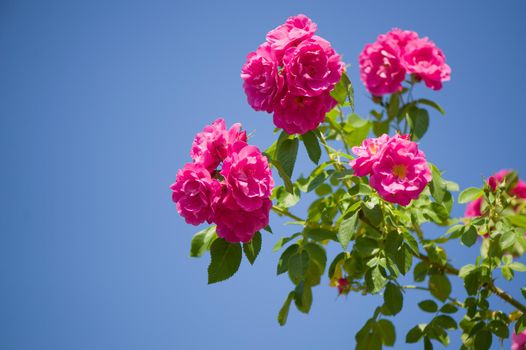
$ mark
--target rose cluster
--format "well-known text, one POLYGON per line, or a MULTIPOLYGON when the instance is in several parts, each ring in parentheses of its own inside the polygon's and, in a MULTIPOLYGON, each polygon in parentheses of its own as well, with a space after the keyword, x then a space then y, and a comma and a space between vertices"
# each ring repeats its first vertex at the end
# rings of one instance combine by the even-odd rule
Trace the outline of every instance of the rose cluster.
MULTIPOLYGON (((483 215, 482 211, 483 199, 484 198, 480 197, 479 198, 471 202, 467 205, 465 213, 465 217, 477 217, 483 215)), ((491 176, 488 180, 488 185, 494 190, 503 181, 505 177, 511 170, 503 169, 491 176)), ((510 194, 522 199, 526 199, 526 184, 523 180, 519 180, 515 186, 510 190, 510 194)))
POLYGON ((336 101, 331 97, 330 92, 339 81, 345 67, 340 58, 329 42, 314 34, 318 26, 306 16, 301 14, 287 19, 285 23, 268 32, 265 43, 261 44, 256 51, 248 54, 246 61, 242 68, 241 77, 243 81, 243 87, 249 103, 255 110, 273 113, 274 124, 290 134, 302 134, 315 129, 325 119, 325 114, 336 105, 336 101))
POLYGON ((402 89, 402 84, 407 73, 411 74, 417 82, 423 80, 426 86, 434 90, 441 90, 442 82, 450 80, 451 69, 447 64, 443 53, 428 37, 420 38, 416 32, 403 30, 396 28, 389 32, 378 36, 376 42, 366 45, 359 57, 361 79, 370 93, 376 96, 397 92, 402 89))
POLYGON ((409 135, 396 135, 392 137, 385 134, 377 138, 366 139, 361 146, 351 148, 358 157, 349 163, 357 176, 363 176, 370 175, 370 185, 378 192, 381 197, 387 201, 405 206, 409 204, 412 199, 417 199, 426 186, 432 179, 432 175, 423 152, 419 150, 417 144, 409 139, 409 135))
POLYGON ((270 167, 266 158, 257 147, 247 144, 246 132, 241 130, 241 124, 235 124, 228 130, 223 119, 218 119, 195 136, 190 153, 193 160, 178 171, 175 182, 171 186, 173 200, 179 213, 188 224, 197 225, 206 221, 217 225, 216 231, 219 236, 230 242, 249 242, 256 232, 268 225, 270 211, 272 204, 269 198, 274 184, 270 167))

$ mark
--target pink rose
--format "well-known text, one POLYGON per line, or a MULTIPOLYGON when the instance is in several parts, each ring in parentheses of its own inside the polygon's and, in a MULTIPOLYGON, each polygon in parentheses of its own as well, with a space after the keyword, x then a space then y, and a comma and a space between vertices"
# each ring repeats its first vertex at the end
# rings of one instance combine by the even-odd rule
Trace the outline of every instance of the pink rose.
POLYGON ((236 202, 233 196, 226 194, 217 207, 215 215, 215 222, 217 225, 216 231, 219 237, 223 238, 227 241, 232 243, 243 242, 249 242, 257 231, 267 226, 269 222, 269 212, 272 206, 271 200, 267 198, 263 200, 260 208, 256 210, 248 212, 242 209, 236 202))
POLYGON ((371 186, 376 189, 380 196, 387 201, 405 206, 409 204, 412 199, 417 199, 428 183, 432 178, 431 172, 428 166, 424 153, 419 150, 416 143, 408 140, 408 135, 403 136, 395 135, 385 144, 377 161, 373 166, 370 181, 371 186))
POLYGON ((317 96, 326 91, 331 91, 340 79, 345 65, 340 61, 340 57, 331 46, 329 42, 319 37, 315 36, 312 38, 301 42, 295 47, 291 47, 286 50, 283 59, 289 91, 295 95, 312 97, 317 96))
POLYGON ((171 185, 172 194, 172 198, 180 215, 183 217, 188 224, 198 225, 206 221, 210 223, 213 220, 214 208, 220 198, 221 192, 221 184, 216 180, 211 178, 210 173, 202 165, 193 163, 187 163, 183 168, 178 171, 175 183, 171 185))
POLYGON ((350 161, 350 164, 354 171, 356 176, 365 176, 371 173, 373 164, 377 162, 378 158, 382 151, 383 147, 387 142, 390 139, 388 135, 384 134, 377 138, 372 138, 364 140, 361 146, 352 148, 352 152, 356 154, 357 158, 350 161))
POLYGON ((302 41, 311 38, 314 34, 318 26, 309 18, 302 14, 288 18, 285 23, 267 33, 266 40, 271 46, 277 58, 280 62, 286 49, 297 44, 302 41))
MULTIPOLYGON (((511 171, 507 169, 503 169, 488 178, 488 184, 494 191, 498 185, 502 182, 507 174, 511 171)), ((512 188, 510 193, 516 197, 526 199, 526 182, 519 179, 516 185, 512 188)))
POLYGON ((514 331, 512 333, 511 350, 524 350, 526 347, 526 330, 521 333, 517 335, 514 331))
POLYGON ((246 62, 242 68, 241 78, 243 79, 243 87, 250 105, 257 111, 266 111, 270 113, 273 111, 274 105, 284 87, 284 77, 279 71, 278 62, 275 58, 268 43, 264 43, 258 48, 256 52, 252 52, 248 54, 246 62))
POLYGON ((246 211, 252 211, 260 209, 268 199, 270 197, 274 183, 269 165, 267 159, 260 151, 257 147, 248 145, 243 142, 237 142, 232 146, 230 155, 224 160, 221 172, 225 180, 226 186, 230 195, 236 202, 239 207, 246 211))
POLYGON ((379 96, 386 94, 393 93, 402 89, 401 84, 405 78, 405 70, 399 58, 400 53, 400 49, 394 40, 387 38, 386 40, 378 41, 372 44, 367 44, 359 57, 360 71, 360 76, 367 89, 371 94, 379 96))
POLYGON ((226 125, 224 119, 218 119, 210 125, 207 125, 203 130, 195 136, 190 153, 191 156, 194 162, 202 165, 211 172, 215 170, 216 168, 227 155, 229 146, 238 140, 243 141, 247 141, 246 132, 244 131, 240 131, 241 127, 240 123, 233 124, 229 131, 226 129, 226 125))
POLYGON ((402 30, 398 28, 393 28, 391 31, 385 34, 379 35, 377 41, 391 41, 395 43, 399 48, 401 53, 403 53, 407 44, 411 41, 419 38, 417 33, 413 31, 402 30))
POLYGON ((316 97, 310 97, 296 96, 289 93, 285 95, 275 109, 273 117, 274 123, 276 127, 284 129, 289 134, 303 134, 317 128, 319 124, 323 122, 325 118, 325 114, 329 111, 336 105, 336 101, 331 97, 330 92, 326 92, 316 97))
POLYGON ((477 217, 482 215, 481 210, 482 201, 482 197, 481 197, 477 199, 469 203, 468 202, 464 216, 467 217, 477 217))
POLYGON ((426 86, 434 90, 440 90, 442 87, 442 82, 450 80, 451 69, 445 62, 446 60, 444 55, 440 49, 431 41, 427 38, 410 41, 405 48, 405 52, 402 57, 402 62, 405 68, 408 72, 413 74, 419 79, 424 80, 426 86))

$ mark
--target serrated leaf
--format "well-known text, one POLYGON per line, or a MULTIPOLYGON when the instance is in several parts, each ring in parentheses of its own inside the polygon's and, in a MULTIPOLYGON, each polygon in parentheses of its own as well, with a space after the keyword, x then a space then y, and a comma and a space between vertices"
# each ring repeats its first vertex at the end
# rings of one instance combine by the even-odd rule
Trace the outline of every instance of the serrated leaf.
POLYGON ((443 108, 435 102, 427 99, 419 99, 415 101, 417 104, 421 104, 429 106, 435 109, 443 115, 445 115, 445 112, 443 108))
POLYGON ((273 252, 276 252, 280 250, 284 245, 293 240, 297 237, 301 235, 301 232, 298 232, 289 237, 283 237, 279 239, 276 243, 273 248, 273 252))
POLYGON ((486 350, 490 349, 492 342, 492 333, 485 329, 481 329, 475 336, 474 342, 475 348, 475 349, 480 350, 486 350))
POLYGON ((236 273, 240 265, 242 258, 241 245, 238 243, 230 243, 221 238, 217 238, 212 244, 210 249, 211 255, 211 262, 208 268, 208 283, 210 284, 219 282, 228 279, 236 273))
POLYGON ((284 251, 279 259, 277 267, 277 273, 278 275, 288 271, 289 265, 289 261, 290 257, 296 253, 299 247, 297 244, 294 244, 290 246, 284 251))
POLYGON ((250 263, 252 265, 256 259, 261 249, 262 241, 261 233, 258 230, 249 243, 243 243, 243 250, 245 254, 245 255, 250 263))
POLYGON ((473 201, 477 199, 483 195, 483 191, 479 188, 471 187, 464 189, 459 195, 458 203, 463 204, 473 201))
POLYGON ((344 218, 340 224, 339 229, 337 235, 338 240, 345 251, 349 243, 356 231, 356 227, 358 216, 358 212, 356 212, 348 218, 344 218))
POLYGON ((508 266, 513 270, 519 272, 526 272, 526 265, 523 264, 519 262, 513 262, 508 266))
POLYGON ((410 108, 408 118, 407 120, 411 130, 411 138, 413 141, 417 141, 421 139, 427 131, 429 124, 429 115, 427 110, 418 108, 410 108))
POLYGON ((287 320, 290 308, 291 303, 294 298, 294 292, 290 292, 287 297, 284 303, 279 312, 278 317, 278 321, 281 326, 285 325, 287 320))
POLYGON ((276 151, 276 158, 281 164, 286 175, 291 179, 294 168, 296 160, 299 144, 299 142, 297 138, 290 139, 287 133, 283 131, 278 140, 276 151))
POLYGON ((299 311, 305 313, 309 313, 312 303, 312 291, 311 287, 307 285, 302 282, 300 282, 297 286, 294 292, 294 298, 295 304, 299 311))
POLYGON ((403 297, 402 293, 398 287, 391 283, 390 283, 385 287, 383 308, 389 312, 383 314, 390 315, 394 315, 398 314, 401 310, 403 305, 403 297))
POLYGON ((451 317, 447 315, 439 315, 433 319, 433 323, 434 322, 442 327, 442 328, 447 329, 457 329, 458 327, 456 321, 451 317))
POLYGON ((477 232, 476 228, 471 225, 465 229, 461 237, 461 240, 463 244, 469 247, 471 247, 477 240, 478 235, 477 232))
POLYGON ((312 163, 318 164, 319 160, 321 156, 321 148, 317 137, 316 136, 313 131, 309 131, 301 136, 301 138, 306 148, 309 158, 314 162, 312 163))
POLYGON ((440 312, 451 314, 456 313, 458 310, 458 308, 452 304, 445 304, 440 308, 440 312))
POLYGON ((438 305, 432 300, 425 300, 418 303, 418 305, 423 311, 431 313, 435 313, 438 309, 438 305))
POLYGON ((193 257, 199 257, 203 255, 206 251, 210 249, 210 247, 213 242, 217 237, 216 232, 216 225, 207 228, 199 232, 194 235, 191 241, 191 245, 190 256, 193 257))
POLYGON ((446 276, 438 274, 430 275, 429 283, 429 287, 431 294, 441 301, 445 301, 449 296, 451 292, 451 285, 449 280, 446 276))
POLYGON ((386 319, 381 319, 377 322, 379 329, 380 327, 380 332, 379 332, 382 338, 382 341, 385 346, 392 346, 394 345, 396 341, 396 337, 395 328, 391 321, 390 321, 386 319))
POLYGON ((299 282, 304 280, 306 271, 307 271, 309 260, 309 255, 305 249, 296 253, 289 258, 289 266, 288 270, 290 279, 294 284, 298 284, 299 282))
POLYGON ((423 329, 424 329, 426 325, 424 324, 420 324, 410 329, 406 335, 406 343, 415 343, 419 341, 423 334, 423 329))

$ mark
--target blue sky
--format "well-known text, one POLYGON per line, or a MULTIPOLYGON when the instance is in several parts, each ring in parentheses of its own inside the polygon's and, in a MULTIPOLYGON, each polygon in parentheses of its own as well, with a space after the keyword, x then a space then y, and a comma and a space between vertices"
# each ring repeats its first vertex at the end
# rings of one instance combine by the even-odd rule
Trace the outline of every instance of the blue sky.
MULTIPOLYGON (((275 235, 264 235, 262 253, 252 268, 245 261, 237 275, 228 282, 207 286, 206 270, 209 258, 189 259, 189 242, 198 228, 184 224, 171 202, 169 187, 178 168, 186 162, 193 135, 219 116, 229 123, 241 122, 248 131, 256 131, 251 142, 265 149, 273 140, 271 117, 248 107, 239 76, 246 54, 263 42, 266 33, 292 15, 304 12, 318 24, 318 34, 328 39, 351 67, 348 72, 355 85, 357 110, 365 116, 371 105, 357 75, 357 57, 364 45, 395 26, 429 36, 445 53, 452 70, 452 80, 437 94, 421 88, 418 95, 432 97, 448 111, 445 118, 433 113, 430 131, 420 144, 430 160, 446 171, 446 177, 458 182, 462 188, 480 185, 483 177, 502 168, 515 168, 526 178, 523 143, 526 126, 524 107, 526 3, 522 1, 491 2, 353 1, 180 2, 158 1, 2 1, 0 5, 0 146, 3 190, 0 221, 0 349, 184 349, 353 348, 355 333, 378 304, 380 299, 355 295, 338 299, 326 280, 314 289, 315 301, 308 317, 293 309, 286 327, 279 327, 275 317, 292 284, 284 277, 274 275, 279 254, 270 251, 279 237, 293 232, 273 216, 275 235)), ((397 348, 408 348, 403 341, 406 331, 417 323, 430 320, 413 306, 426 294, 406 294, 406 308, 397 318, 397 348)), ((452 246, 450 258, 457 267, 474 260, 478 249, 452 246)), ((309 164, 303 152, 297 170, 307 171, 309 164)), ((524 285, 523 277, 508 285, 497 281, 510 289, 524 285)), ((456 283, 453 294, 460 295, 461 287, 456 283)), ((461 215, 464 208, 458 205, 454 214, 461 215)), ((428 235, 438 235, 442 231, 431 229, 428 235)), ((458 348, 458 339, 452 337, 453 348, 458 348)))

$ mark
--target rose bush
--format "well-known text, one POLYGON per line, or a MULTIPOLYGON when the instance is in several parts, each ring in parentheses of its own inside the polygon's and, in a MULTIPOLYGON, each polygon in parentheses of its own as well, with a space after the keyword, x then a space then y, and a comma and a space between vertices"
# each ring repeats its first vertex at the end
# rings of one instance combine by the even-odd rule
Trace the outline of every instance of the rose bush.
POLYGON ((355 331, 356 349, 376 349, 402 342, 413 343, 422 342, 425 349, 432 349, 434 343, 449 344, 449 334, 455 330, 461 331, 462 349, 489 349, 496 339, 511 339, 513 349, 523 349, 526 324, 526 290, 506 292, 497 286, 499 274, 506 280, 525 277, 526 265, 520 262, 526 248, 526 185, 513 170, 503 170, 484 180, 481 188, 471 187, 460 192, 457 184, 444 178, 442 172, 424 156, 422 139, 429 128, 430 112, 445 114, 443 109, 433 100, 414 97, 413 87, 422 83, 432 90, 439 90, 452 74, 442 52, 432 41, 413 32, 396 28, 379 36, 374 43, 366 45, 359 57, 360 76, 371 97, 373 108, 365 119, 354 111, 354 90, 340 57, 326 40, 316 36, 317 25, 304 15, 296 15, 268 33, 264 44, 249 55, 240 72, 248 102, 255 110, 272 113, 275 126, 282 130, 274 143, 264 152, 249 144, 246 134, 237 123, 227 130, 224 120, 217 120, 196 135, 191 151, 193 161, 177 172, 176 181, 171 187, 177 210, 189 224, 216 223, 193 236, 190 255, 196 257, 210 251, 211 260, 208 270, 208 282, 213 283, 230 278, 238 269, 244 256, 253 265, 261 248, 264 231, 272 232, 269 222, 270 210, 299 228, 291 236, 279 236, 273 251, 282 251, 277 264, 277 275, 287 275, 293 285, 278 314, 278 323, 285 325, 292 302, 300 312, 309 313, 313 300, 313 288, 321 283, 324 273, 339 295, 353 293, 367 295, 382 294, 381 302, 361 329, 355 331), (431 315, 427 323, 419 322, 400 339, 392 319, 414 298, 408 296, 416 289, 429 293, 429 298, 418 303, 419 308, 431 315), (468 247, 480 247, 480 256, 473 263, 457 268, 450 263, 445 246, 456 242, 468 247), (301 142, 315 167, 305 175, 295 176, 294 167, 301 142), (465 217, 455 218, 451 214, 456 197, 459 204, 467 204, 465 217), (293 212, 295 204, 312 198, 303 216, 293 212), (337 243, 343 251, 328 259, 326 246, 337 243), (437 225, 443 232, 439 237, 423 233, 430 225, 437 225), (450 278, 461 279, 463 289, 453 289, 450 278), (276 187, 271 167, 281 180, 276 187), (404 284, 411 276, 415 285, 404 284))

